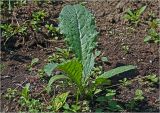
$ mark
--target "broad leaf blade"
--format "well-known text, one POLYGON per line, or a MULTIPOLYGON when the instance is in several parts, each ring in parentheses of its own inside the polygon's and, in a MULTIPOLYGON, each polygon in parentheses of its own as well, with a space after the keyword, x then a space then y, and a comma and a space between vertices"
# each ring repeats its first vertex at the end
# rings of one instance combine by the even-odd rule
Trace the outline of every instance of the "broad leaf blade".
POLYGON ((82 78, 82 67, 81 63, 78 63, 80 62, 76 59, 72 59, 74 60, 71 60, 59 65, 57 68, 58 69, 62 71, 67 74, 67 75, 76 85, 81 86, 82 78))
POLYGON ((136 66, 130 65, 126 66, 124 66, 118 67, 116 68, 103 73, 103 74, 98 77, 99 78, 110 78, 121 73, 131 70, 136 68, 136 66))
POLYGON ((54 82, 61 79, 69 79, 67 76, 63 75, 56 75, 52 77, 51 77, 49 81, 46 89, 48 93, 51 91, 51 86, 53 83, 54 82))
POLYGON ((69 94, 69 92, 65 92, 67 93, 63 93, 56 96, 56 98, 53 98, 52 105, 53 106, 55 111, 57 112, 62 106, 63 108, 64 103, 65 103, 67 98, 69 94))
POLYGON ((83 72, 84 79, 87 75, 89 75, 94 65, 93 49, 94 49, 96 44, 95 40, 97 36, 98 32, 97 33, 93 15, 83 6, 78 4, 79 5, 72 5, 74 6, 69 5, 65 6, 62 10, 60 14, 60 25, 59 25, 61 33, 65 35, 66 37, 65 39, 67 40, 70 46, 75 53, 76 57, 82 62, 84 71, 83 72))
POLYGON ((48 63, 48 64, 44 66, 44 70, 47 75, 50 76, 51 76, 53 70, 56 68, 58 64, 54 63, 48 63))

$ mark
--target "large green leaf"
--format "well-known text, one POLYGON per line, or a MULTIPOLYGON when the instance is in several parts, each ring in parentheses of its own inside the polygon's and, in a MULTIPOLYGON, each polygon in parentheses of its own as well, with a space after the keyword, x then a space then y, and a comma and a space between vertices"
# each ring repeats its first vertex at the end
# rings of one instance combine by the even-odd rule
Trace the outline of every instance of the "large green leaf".
POLYGON ((68 42, 71 48, 75 53, 77 58, 82 62, 83 66, 83 76, 86 80, 86 76, 89 75, 94 65, 94 60, 93 49, 95 48, 96 42, 95 42, 98 32, 96 31, 95 20, 94 22, 94 17, 84 6, 77 4, 79 5, 68 5, 63 8, 60 14, 60 25, 59 25, 61 33, 65 35, 65 38, 68 42))
POLYGON ((118 67, 116 68, 103 73, 104 74, 100 75, 97 79, 102 78, 110 78, 121 73, 131 70, 136 68, 136 66, 130 65, 126 66, 124 66, 118 67))
POLYGON ((73 82, 77 85, 78 85, 78 87, 82 86, 82 67, 81 63, 78 63, 80 62, 76 59, 73 59, 71 60, 61 64, 58 66, 57 65, 57 69, 61 70, 62 71, 67 74, 67 75, 72 81, 73 82))

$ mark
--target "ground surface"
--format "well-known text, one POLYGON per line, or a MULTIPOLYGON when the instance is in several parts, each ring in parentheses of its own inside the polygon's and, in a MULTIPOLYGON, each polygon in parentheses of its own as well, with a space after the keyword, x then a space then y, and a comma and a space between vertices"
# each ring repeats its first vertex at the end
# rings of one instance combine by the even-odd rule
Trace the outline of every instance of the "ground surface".
MULTIPOLYGON (((158 75, 159 67, 159 61, 158 44, 153 43, 145 44, 143 41, 144 36, 146 35, 146 31, 148 27, 145 22, 140 23, 140 25, 134 29, 130 29, 130 24, 122 18, 126 9, 129 7, 133 8, 140 7, 143 5, 147 5, 147 9, 143 15, 143 21, 147 20, 147 18, 149 11, 152 11, 158 16, 159 11, 158 6, 158 1, 130 2, 126 1, 93 2, 87 2, 85 5, 95 16, 98 31, 100 32, 98 39, 98 45, 97 49, 102 52, 99 57, 105 56, 109 58, 109 63, 102 63, 97 58, 97 62, 102 65, 105 71, 120 65, 132 64, 137 66, 137 71, 131 74, 117 77, 113 78, 113 85, 117 83, 119 79, 126 77, 133 80, 132 84, 128 88, 120 87, 117 88, 118 94, 116 97, 122 103, 128 102, 134 95, 135 90, 138 88, 144 91, 146 102, 142 102, 136 107, 140 110, 137 111, 158 111, 159 101, 159 89, 158 85, 153 87, 153 90, 147 90, 148 86, 138 81, 137 78, 140 78, 152 73, 158 75), (122 45, 127 45, 129 48, 128 54, 123 50, 122 45)), ((1 88, 2 100, 1 98, 2 111, 18 111, 18 105, 16 99, 11 102, 2 97, 5 93, 7 88, 13 88, 17 87, 20 88, 30 81, 35 89, 34 88, 33 94, 37 92, 38 94, 41 90, 41 89, 46 83, 42 83, 35 72, 41 68, 45 65, 45 59, 55 51, 54 47, 64 47, 63 41, 59 40, 53 43, 45 42, 43 33, 38 33, 34 36, 31 31, 28 30, 29 37, 24 45, 21 45, 11 51, 9 50, 5 50, 2 46, 1 53, 1 61, 5 66, 1 74, 1 88), (36 71, 32 72, 27 70, 27 67, 30 63, 32 58, 39 58, 39 63, 34 67, 36 71), (37 37, 39 43, 34 42, 35 37, 37 37)), ((48 13, 48 18, 44 21, 50 21, 56 25, 57 23, 57 18, 62 8, 67 4, 72 4, 69 2, 57 2, 53 5, 44 3, 40 6, 32 4, 31 10, 43 9, 48 13)), ((29 15, 26 11, 30 9, 29 5, 21 7, 17 7, 15 12, 17 15, 17 19, 19 23, 22 23, 28 19, 29 19, 29 15)), ((10 17, 8 17, 3 20, 5 22, 10 22, 10 17)), ((94 106, 92 106, 93 110, 94 112, 94 106)))

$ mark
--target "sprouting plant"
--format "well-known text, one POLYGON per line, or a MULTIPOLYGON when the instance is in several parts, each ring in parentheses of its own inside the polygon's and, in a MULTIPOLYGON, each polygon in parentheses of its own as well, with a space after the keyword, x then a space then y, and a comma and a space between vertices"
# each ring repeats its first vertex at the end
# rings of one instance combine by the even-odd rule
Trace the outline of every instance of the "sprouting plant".
POLYGON ((1 24, 0 27, 2 30, 2 37, 6 38, 5 43, 9 40, 7 39, 9 39, 14 35, 15 35, 14 29, 12 25, 10 24, 1 24))
POLYGON ((151 74, 147 76, 146 75, 146 79, 152 83, 153 83, 153 84, 158 82, 158 76, 157 78, 156 74, 151 74))
POLYGON ((120 84, 123 86, 127 86, 131 84, 131 81, 129 80, 127 80, 127 78, 122 79, 124 80, 119 80, 120 84))
POLYGON ((39 100, 38 100, 31 98, 29 94, 30 90, 29 87, 30 89, 30 84, 28 84, 30 83, 26 84, 24 88, 23 88, 20 96, 19 103, 23 109, 23 107, 27 107, 29 112, 40 112, 41 110, 41 106, 42 106, 39 100))
POLYGON ((66 79, 74 85, 76 86, 76 99, 78 103, 78 100, 79 96, 90 97, 92 98, 97 87, 103 84, 108 79, 111 77, 119 74, 132 69, 135 69, 135 66, 130 65, 128 66, 117 67, 117 68, 105 72, 97 77, 89 83, 90 77, 92 75, 92 71, 94 67, 95 61, 94 49, 96 45, 96 40, 98 33, 96 29, 94 18, 93 16, 84 6, 80 5, 76 5, 70 6, 72 5, 66 5, 62 10, 60 14, 60 25, 59 25, 61 33, 65 35, 65 40, 68 42, 71 49, 75 54, 75 56, 77 57, 59 64, 57 63, 50 63, 45 66, 44 69, 48 76, 51 76, 54 69, 59 70, 63 72, 63 75, 58 75, 52 76, 50 80, 49 81, 47 88, 48 92, 51 90, 51 86, 54 81, 61 79, 66 79))
POLYGON ((129 46, 127 45, 122 45, 122 48, 126 54, 129 52, 129 46))
POLYGON ((42 69, 40 69, 38 70, 38 74, 40 77, 44 77, 45 73, 46 72, 42 69))
POLYGON ((101 57, 102 62, 108 62, 108 58, 106 57, 101 57))
POLYGON ((33 30, 37 31, 41 30, 40 29, 39 23, 40 24, 43 19, 44 21, 45 16, 46 18, 46 14, 42 9, 41 11, 33 12, 32 17, 32 19, 30 23, 33 29, 33 30))
POLYGON ((135 91, 135 95, 134 100, 136 101, 143 100, 144 99, 143 92, 142 90, 138 89, 135 91))
POLYGON ((149 21, 149 24, 150 28, 156 29, 157 28, 160 26, 160 19, 151 19, 153 20, 149 21))
POLYGON ((81 107, 78 105, 74 105, 74 104, 70 106, 66 103, 65 104, 63 107, 65 113, 74 112, 78 112, 78 109, 79 111, 81 107))
POLYGON ((101 107, 102 105, 103 107, 101 108, 102 112, 105 107, 104 108, 105 105, 106 107, 109 111, 121 111, 122 109, 123 108, 119 105, 117 104, 119 103, 115 102, 117 101, 112 98, 116 95, 116 91, 111 89, 107 89, 107 92, 105 96, 100 96, 95 100, 100 103, 101 107), (106 106, 106 102, 107 102, 107 106, 106 106))
POLYGON ((37 21, 41 21, 42 20, 46 17, 46 12, 45 14, 44 10, 40 10, 42 11, 33 12, 33 15, 32 13, 33 20, 37 21))
POLYGON ((128 9, 128 10, 126 14, 125 14, 123 18, 128 20, 137 25, 140 21, 140 17, 145 10, 147 6, 144 6, 139 9, 132 11, 134 10, 128 9))
POLYGON ((6 66, 2 63, 0 63, 0 72, 2 72, 5 67, 6 66))
POLYGON ((52 103, 46 108, 53 111, 58 112, 59 109, 62 108, 65 103, 68 96, 69 92, 65 92, 67 93, 63 93, 56 96, 55 98, 53 97, 50 103, 52 103))
POLYGON ((71 56, 69 50, 67 49, 63 49, 56 47, 55 50, 56 48, 56 53, 54 53, 54 54, 49 56, 48 58, 48 62, 53 62, 60 63, 71 58, 69 57, 71 56))
POLYGON ((28 68, 30 72, 32 70, 33 66, 34 66, 38 63, 39 59, 38 58, 34 58, 33 60, 32 58, 31 64, 29 64, 28 68))
POLYGON ((156 43, 159 43, 160 41, 160 34, 158 33, 157 33, 156 29, 152 28, 148 30, 148 32, 147 36, 144 37, 144 42, 148 42, 152 41, 156 43))
POLYGON ((0 27, 2 30, 2 37, 5 39, 4 46, 8 40, 12 37, 18 34, 21 35, 26 35, 26 32, 25 32, 27 29, 28 28, 24 25, 18 26, 14 26, 11 24, 1 24, 0 27))
POLYGON ((143 92, 143 91, 139 89, 138 88, 135 92, 134 98, 125 105, 125 106, 131 110, 134 110, 132 109, 136 108, 137 102, 142 101, 144 99, 143 92))
POLYGON ((7 88, 7 93, 6 91, 5 98, 6 98, 10 100, 16 96, 17 92, 17 90, 15 89, 7 88))
POLYGON ((54 24, 46 24, 45 26, 47 29, 49 34, 51 34, 51 36, 56 36, 58 33, 59 32, 57 28, 52 25, 54 24))

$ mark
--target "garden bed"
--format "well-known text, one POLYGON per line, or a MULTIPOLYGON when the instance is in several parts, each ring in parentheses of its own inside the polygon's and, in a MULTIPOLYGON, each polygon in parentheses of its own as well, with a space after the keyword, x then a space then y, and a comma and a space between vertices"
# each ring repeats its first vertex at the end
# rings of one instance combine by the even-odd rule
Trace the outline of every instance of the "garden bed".
POLYGON ((16 26, 20 24, 20 26, 29 21, 33 20, 32 14, 37 11, 43 11, 47 14, 37 26, 42 29, 38 32, 28 25, 24 35, 19 34, 11 36, 4 47, 5 39, 1 38, 1 67, 3 67, 1 74, 1 111, 9 112, 28 111, 28 106, 23 106, 18 102, 20 99, 20 92, 27 83, 30 83, 30 98, 37 99, 43 104, 40 111, 52 111, 47 107, 50 105, 50 101, 53 96, 69 91, 70 91, 69 95, 66 101, 70 106, 74 105, 77 106, 69 109, 62 107, 57 111, 63 111, 88 112, 102 111, 106 112, 110 111, 137 112, 159 112, 159 82, 154 83, 151 79, 146 79, 148 75, 159 77, 159 55, 158 51, 159 47, 158 43, 149 42, 144 44, 144 39, 150 26, 146 23, 151 20, 149 20, 151 12, 155 14, 155 18, 158 18, 159 10, 158 1, 136 1, 138 2, 123 0, 125 1, 91 2, 71 2, 67 1, 51 2, 46 2, 28 3, 20 6, 15 6, 12 13, 8 15, 6 12, 8 9, 2 11, 1 19, 2 23, 12 24, 16 26), (129 65, 138 66, 135 70, 130 71, 111 78, 112 85, 106 85, 102 88, 105 90, 94 96, 92 101, 83 97, 79 99, 78 105, 76 105, 75 89, 72 85, 66 86, 61 81, 54 84, 54 90, 49 94, 44 90, 48 83, 50 77, 41 77, 41 74, 44 74, 41 69, 47 64, 48 58, 50 56, 54 53, 56 54, 56 47, 66 49, 67 45, 63 39, 63 35, 57 32, 52 35, 47 31, 46 24, 53 24, 54 27, 57 27, 59 23, 58 17, 63 7, 69 4, 82 3, 95 17, 98 34, 98 43, 96 49, 102 53, 96 58, 96 66, 102 66, 102 71, 106 71, 120 66, 129 65), (142 7, 143 6, 148 6, 141 16, 141 20, 137 26, 133 24, 123 18, 128 8, 135 9, 142 7), (95 100, 99 97, 104 97, 106 89, 111 89, 116 91, 116 94, 111 98, 115 101, 112 107, 108 104, 111 101, 102 101, 106 98, 95 100), (7 88, 15 89, 17 90, 15 95, 9 99, 6 97, 7 93, 7 88), (133 101, 137 91, 141 92, 144 99, 137 101, 133 101), (38 61, 31 67, 31 60, 38 57, 38 61), (127 79, 125 83, 129 85, 122 85, 119 81, 125 78, 127 79))

